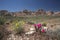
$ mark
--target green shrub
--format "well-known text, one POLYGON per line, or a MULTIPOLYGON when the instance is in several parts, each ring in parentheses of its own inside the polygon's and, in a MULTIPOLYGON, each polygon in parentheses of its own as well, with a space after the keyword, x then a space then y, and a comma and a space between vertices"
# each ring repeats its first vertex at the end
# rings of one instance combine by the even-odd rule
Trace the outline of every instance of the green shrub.
POLYGON ((45 21, 44 23, 43 21, 42 26, 46 26, 47 25, 45 21))
POLYGON ((0 25, 3 25, 5 22, 6 21, 5 18, 0 17, 0 25))

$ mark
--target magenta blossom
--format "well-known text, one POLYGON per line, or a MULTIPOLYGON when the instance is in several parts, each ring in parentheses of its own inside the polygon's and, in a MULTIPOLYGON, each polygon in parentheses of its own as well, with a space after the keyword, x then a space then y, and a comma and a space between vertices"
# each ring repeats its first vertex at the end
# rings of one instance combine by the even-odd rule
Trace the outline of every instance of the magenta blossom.
POLYGON ((44 33, 46 31, 43 29, 40 31, 44 33))
POLYGON ((37 27, 40 28, 42 27, 42 24, 37 24, 37 27))
POLYGON ((43 27, 42 26, 42 24, 34 24, 34 27, 39 28, 43 27))

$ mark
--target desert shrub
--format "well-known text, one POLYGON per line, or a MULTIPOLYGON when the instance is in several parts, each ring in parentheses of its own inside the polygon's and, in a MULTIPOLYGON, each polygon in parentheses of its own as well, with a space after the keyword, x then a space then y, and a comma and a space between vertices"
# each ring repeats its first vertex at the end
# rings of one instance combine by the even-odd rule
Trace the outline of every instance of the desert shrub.
POLYGON ((42 26, 46 26, 48 24, 46 22, 42 22, 42 26))
POLYGON ((3 32, 0 31, 0 39, 2 39, 4 35, 3 32))
POLYGON ((14 32, 15 30, 15 33, 20 34, 24 32, 23 25, 26 23, 23 21, 15 21, 14 23, 13 21, 12 28, 14 32))
POLYGON ((46 36, 47 35, 52 38, 55 39, 56 39, 60 40, 60 28, 58 29, 57 27, 57 29, 53 31, 54 30, 49 30, 46 32, 46 36))
POLYGON ((57 35, 57 39, 60 40, 60 29, 57 29, 56 33, 57 35))
POLYGON ((35 23, 33 22, 29 22, 31 21, 27 22, 27 24, 31 24, 31 25, 35 23))
POLYGON ((19 34, 24 33, 24 31, 23 27, 19 27, 15 29, 16 33, 19 34))
POLYGON ((0 40, 4 39, 5 40, 6 40, 9 34, 10 34, 8 30, 7 30, 5 26, 1 25, 0 26, 0 40))
POLYGON ((5 23, 6 19, 2 17, 0 17, 0 25, 3 25, 5 23))

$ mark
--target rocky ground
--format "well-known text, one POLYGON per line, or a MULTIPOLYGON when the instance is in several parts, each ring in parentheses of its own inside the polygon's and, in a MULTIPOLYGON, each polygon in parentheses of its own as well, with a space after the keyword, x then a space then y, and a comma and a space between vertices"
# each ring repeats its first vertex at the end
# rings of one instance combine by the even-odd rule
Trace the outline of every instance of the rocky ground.
MULTIPOLYGON (((7 40, 60 40, 59 38, 58 35, 60 35, 60 34, 57 34, 60 33, 60 32, 59 32, 60 30, 58 31, 58 29, 60 29, 59 27, 60 27, 60 24, 55 24, 54 27, 50 28, 50 30, 48 32, 45 33, 35 32, 33 34, 24 34, 23 33, 20 35, 13 34, 13 33, 9 34, 9 36, 8 37, 7 40), (57 31, 54 30, 57 30, 57 31), (52 31, 51 31, 52 30, 52 31), (58 31, 58 32, 57 31, 58 31)), ((27 24, 26 24, 27 25, 27 24)), ((28 25, 29 26, 29 25, 28 25)), ((31 26, 30 27, 31 27, 31 26)), ((28 28, 28 27, 27 27, 28 28)), ((27 30, 28 30, 28 29, 27 30)), ((30 31, 30 30, 29 30, 30 31)), ((27 31, 26 32, 27 32, 27 31)))
POLYGON ((57 40, 59 39, 52 37, 54 38, 47 36, 49 35, 43 34, 39 34, 38 32, 30 35, 21 34, 23 35, 18 35, 10 34, 7 39, 8 40, 57 40))

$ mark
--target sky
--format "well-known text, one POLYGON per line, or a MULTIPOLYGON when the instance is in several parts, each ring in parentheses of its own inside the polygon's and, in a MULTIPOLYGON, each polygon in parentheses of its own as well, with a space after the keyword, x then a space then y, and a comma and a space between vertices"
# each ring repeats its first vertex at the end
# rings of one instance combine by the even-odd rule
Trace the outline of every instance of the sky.
POLYGON ((13 12, 17 11, 21 11, 25 9, 35 11, 41 8, 41 9, 48 10, 56 11, 60 11, 60 0, 0 0, 0 10, 7 10, 13 12))

